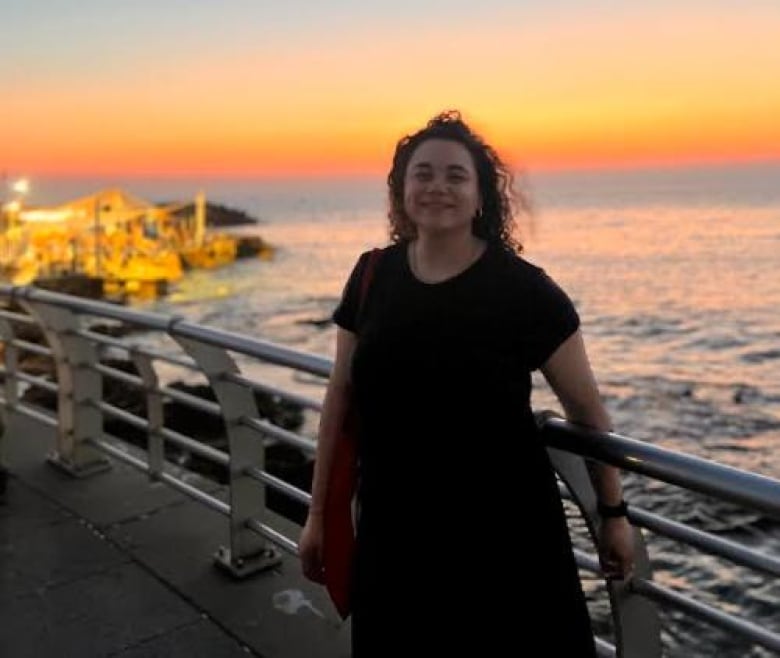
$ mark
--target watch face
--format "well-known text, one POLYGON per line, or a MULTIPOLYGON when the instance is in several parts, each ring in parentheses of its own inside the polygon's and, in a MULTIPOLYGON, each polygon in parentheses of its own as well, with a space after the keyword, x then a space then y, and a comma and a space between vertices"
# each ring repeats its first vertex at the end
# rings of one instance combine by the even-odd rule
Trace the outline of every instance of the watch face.
POLYGON ((627 515, 627 504, 625 501, 621 501, 618 505, 607 505, 599 502, 597 505, 598 514, 603 518, 615 518, 627 515))

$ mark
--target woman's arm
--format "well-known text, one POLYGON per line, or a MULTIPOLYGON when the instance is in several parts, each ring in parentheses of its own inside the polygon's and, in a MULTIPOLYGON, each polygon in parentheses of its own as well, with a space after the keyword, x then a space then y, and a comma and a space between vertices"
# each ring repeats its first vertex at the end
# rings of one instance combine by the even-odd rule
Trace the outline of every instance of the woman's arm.
MULTIPOLYGON (((567 421, 601 431, 611 431, 612 427, 609 415, 602 402, 588 359, 581 332, 578 330, 563 342, 542 367, 542 372, 563 406, 567 421)), ((633 532, 625 516, 601 519, 599 546, 602 568, 607 578, 627 578, 633 569, 634 555, 633 532)), ((622 500, 622 487, 619 468, 588 460, 586 464, 598 499, 602 504, 611 506, 618 505, 622 500)))
MULTIPOLYGON (((541 368, 543 374, 561 403, 568 421, 600 431, 612 431, 611 420, 602 402, 587 356, 581 332, 577 330, 569 338, 565 340, 541 368)), ((599 501, 607 505, 618 505, 622 498, 622 488, 618 468, 600 463, 588 462, 591 476, 599 501)))

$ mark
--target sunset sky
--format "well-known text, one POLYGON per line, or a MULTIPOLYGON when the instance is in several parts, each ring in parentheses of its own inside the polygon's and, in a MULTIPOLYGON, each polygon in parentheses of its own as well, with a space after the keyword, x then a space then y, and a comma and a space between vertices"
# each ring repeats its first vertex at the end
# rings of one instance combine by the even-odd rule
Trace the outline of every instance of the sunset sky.
POLYGON ((618 167, 780 159, 780 0, 660 0, 650 3, 584 0, 315 1, 227 0, 2 0, 0 7, 0 171, 12 175, 181 175, 268 176, 372 173, 385 170, 396 140, 442 109, 457 108, 517 166, 535 169, 618 167))

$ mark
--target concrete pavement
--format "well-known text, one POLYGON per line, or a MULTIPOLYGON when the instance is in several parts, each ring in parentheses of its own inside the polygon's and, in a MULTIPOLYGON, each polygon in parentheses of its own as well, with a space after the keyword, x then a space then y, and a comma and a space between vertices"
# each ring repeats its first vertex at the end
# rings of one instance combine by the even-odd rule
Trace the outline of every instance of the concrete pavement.
MULTIPOLYGON (((0 654, 3 658, 84 657, 111 656, 125 658, 160 657, 236 658, 250 656, 269 658, 347 658, 349 654, 349 626, 340 621, 323 590, 303 580, 297 560, 285 555, 281 567, 239 582, 213 566, 212 554, 227 541, 227 518, 117 462, 110 471, 78 481, 47 465, 45 455, 54 445, 54 431, 22 416, 10 417, 4 447, 10 475, 5 505, 0 506, 0 654)), ((225 499, 223 487, 191 474, 180 473, 191 483, 225 499)), ((282 517, 269 513, 270 524, 294 537, 299 530, 282 517)))

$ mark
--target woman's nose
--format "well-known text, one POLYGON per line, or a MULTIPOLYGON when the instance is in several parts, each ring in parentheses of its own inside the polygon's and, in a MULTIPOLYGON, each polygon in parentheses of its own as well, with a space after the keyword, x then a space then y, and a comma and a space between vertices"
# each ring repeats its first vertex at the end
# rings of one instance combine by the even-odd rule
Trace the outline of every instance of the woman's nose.
POLYGON ((446 181, 442 177, 438 176, 434 176, 429 180, 428 189, 429 192, 438 192, 443 193, 446 189, 446 181))

